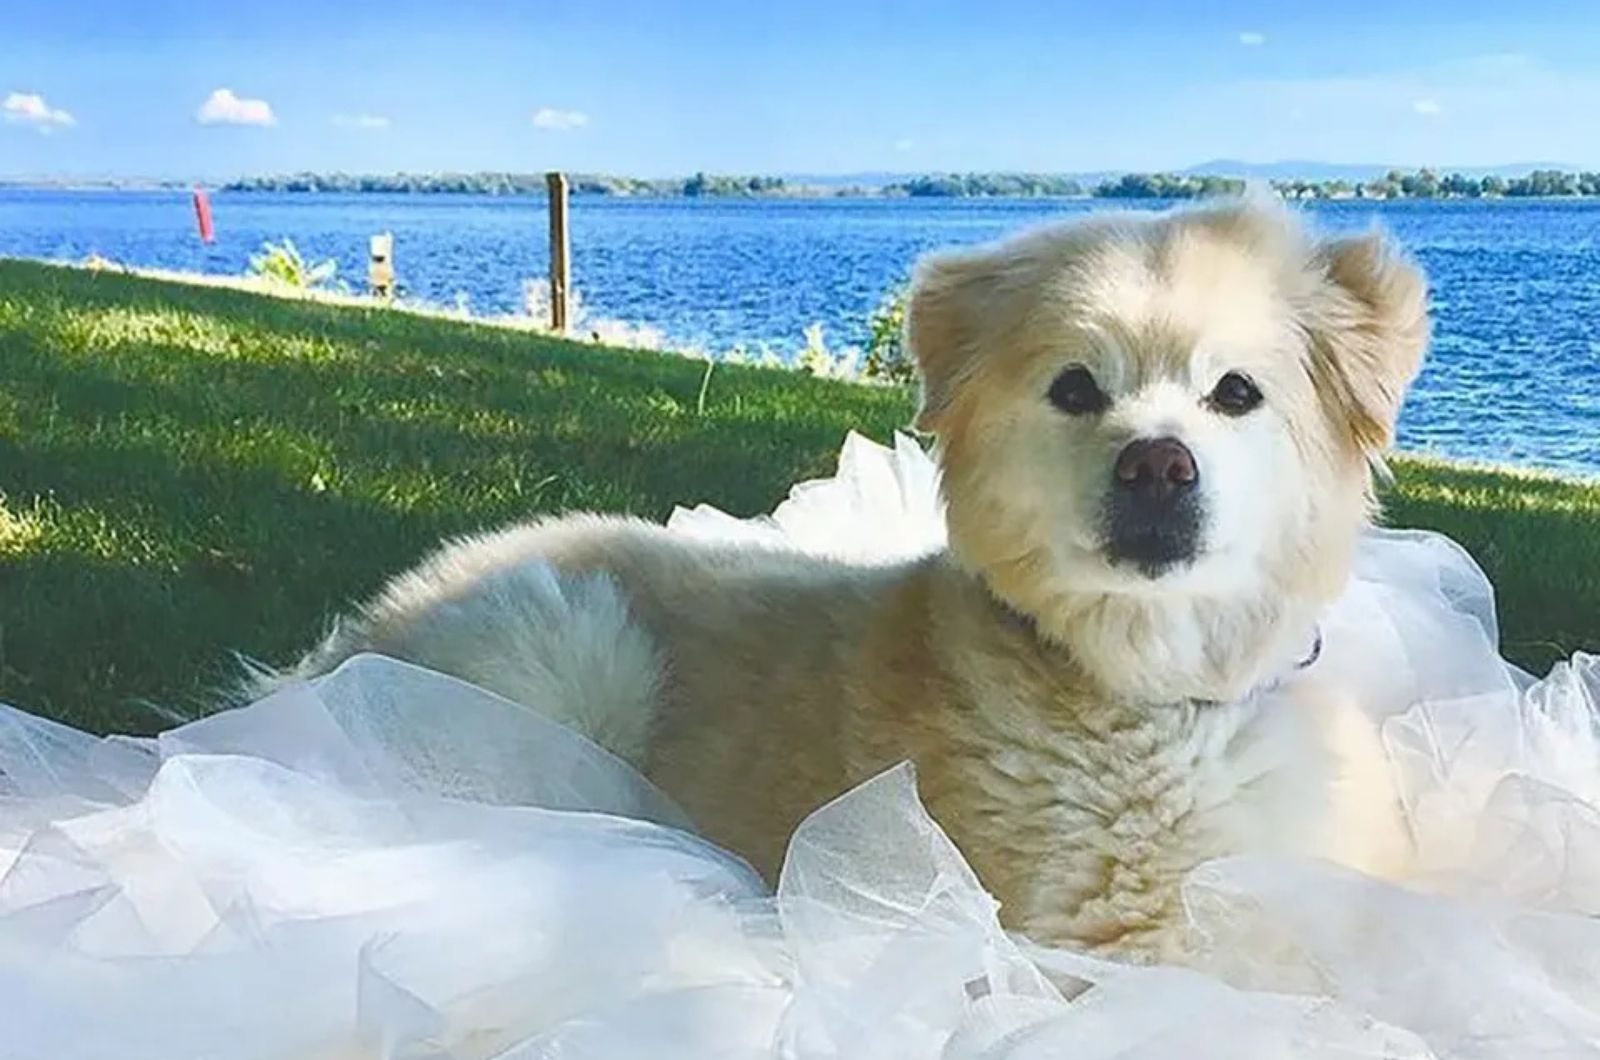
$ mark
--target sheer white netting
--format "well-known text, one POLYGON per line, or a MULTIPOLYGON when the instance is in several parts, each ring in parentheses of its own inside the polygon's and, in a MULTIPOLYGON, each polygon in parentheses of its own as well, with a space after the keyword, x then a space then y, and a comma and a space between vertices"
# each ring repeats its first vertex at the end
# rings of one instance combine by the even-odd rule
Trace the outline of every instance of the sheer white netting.
MULTIPOLYGON (((1200 867, 1188 881, 1187 910, 1206 945, 1202 970, 1140 969, 1039 948, 1004 934, 981 883, 917 801, 911 767, 894 768, 819 810, 796 832, 775 898, 740 862, 688 834, 672 802, 620 761, 572 732, 462 682, 379 657, 359 657, 328 677, 147 741, 95 738, 13 710, 0 710, 0 1055, 4 1060, 389 1057, 398 1058, 986 1058, 1579 1057, 1600 1053, 1600 839, 1600 665, 1581 655, 1537 683, 1498 659, 1491 589, 1466 554, 1438 536, 1373 532, 1363 544, 1355 582, 1328 619, 1316 679, 1351 683, 1379 715, 1427 871, 1421 886, 1397 889, 1318 863, 1233 859, 1200 867)), ((934 468, 909 439, 889 450, 852 438, 836 479, 802 485, 771 517, 746 523, 705 508, 674 516, 680 533, 748 537, 875 563, 936 548, 942 539, 934 468)))

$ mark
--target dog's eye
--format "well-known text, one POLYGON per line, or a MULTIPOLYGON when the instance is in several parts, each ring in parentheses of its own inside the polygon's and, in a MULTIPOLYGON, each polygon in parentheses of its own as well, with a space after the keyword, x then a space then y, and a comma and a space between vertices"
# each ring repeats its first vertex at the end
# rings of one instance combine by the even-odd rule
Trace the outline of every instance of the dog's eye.
POLYGON ((1241 416, 1253 410, 1261 404, 1263 399, 1261 392, 1249 378, 1239 372, 1228 372, 1216 385, 1208 399, 1213 408, 1226 415, 1241 416))
POLYGON ((1110 404, 1107 395, 1100 389, 1091 373, 1083 367, 1072 367, 1062 372, 1053 382, 1049 391, 1049 399, 1056 408, 1069 414, 1078 415, 1102 412, 1110 404))

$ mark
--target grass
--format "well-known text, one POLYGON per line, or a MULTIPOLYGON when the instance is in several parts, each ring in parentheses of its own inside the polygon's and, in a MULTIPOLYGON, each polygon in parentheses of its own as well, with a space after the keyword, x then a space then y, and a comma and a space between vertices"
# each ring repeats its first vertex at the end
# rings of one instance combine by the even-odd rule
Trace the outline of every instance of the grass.
MULTIPOLYGON (((847 429, 885 439, 910 416, 904 393, 765 370, 579 345, 493 327, 17 262, 0 262, 0 699, 92 729, 148 731, 191 709, 232 672, 231 651, 283 662, 308 645, 330 616, 444 537, 543 512, 599 508, 663 518, 675 503, 709 502, 741 514, 769 509, 796 479, 828 473, 847 429)), ((1442 529, 1467 545, 1499 585, 1508 653, 1538 670, 1575 648, 1600 646, 1600 486, 1402 460, 1388 504, 1394 523, 1442 529)))

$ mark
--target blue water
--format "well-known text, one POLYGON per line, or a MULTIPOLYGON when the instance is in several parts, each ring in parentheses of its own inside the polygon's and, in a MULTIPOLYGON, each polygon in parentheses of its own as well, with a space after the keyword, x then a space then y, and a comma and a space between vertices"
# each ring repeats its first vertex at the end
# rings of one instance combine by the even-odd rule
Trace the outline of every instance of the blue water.
MULTIPOLYGON (((864 343, 866 315, 920 252, 943 245, 988 239, 1030 222, 1104 207, 1102 202, 1024 200, 634 200, 574 199, 571 227, 574 284, 590 314, 656 327, 674 343, 718 351, 738 346, 792 353, 809 323, 822 322, 830 347, 864 343)), ((1422 262, 1435 285, 1436 337, 1431 359, 1401 419, 1403 448, 1600 475, 1600 202, 1492 202, 1328 203, 1311 207, 1327 229, 1356 229, 1381 219, 1422 262)), ((213 201, 219 240, 209 248, 198 243, 187 193, 0 191, 0 254, 78 260, 95 253, 129 264, 237 274, 264 240, 291 237, 309 258, 337 258, 342 275, 358 286, 364 279, 367 236, 393 231, 397 270, 407 294, 451 306, 463 296, 477 312, 515 312, 523 306, 523 280, 546 274, 545 206, 541 200, 442 196, 217 195, 213 201)))

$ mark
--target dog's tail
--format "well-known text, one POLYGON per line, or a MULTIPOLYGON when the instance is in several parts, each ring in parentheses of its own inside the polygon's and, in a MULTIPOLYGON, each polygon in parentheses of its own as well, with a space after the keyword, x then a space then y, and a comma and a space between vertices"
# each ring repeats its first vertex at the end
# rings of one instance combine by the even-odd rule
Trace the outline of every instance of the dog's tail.
POLYGON ((578 730, 615 754, 636 763, 643 753, 664 673, 654 638, 634 620, 622 589, 606 574, 564 574, 543 561, 525 560, 458 579, 450 576, 448 563, 433 562, 397 580, 368 607, 336 621, 319 644, 289 668, 279 669, 241 657, 239 681, 224 694, 228 703, 242 706, 293 685, 324 677, 358 654, 388 656, 462 679, 578 730))

